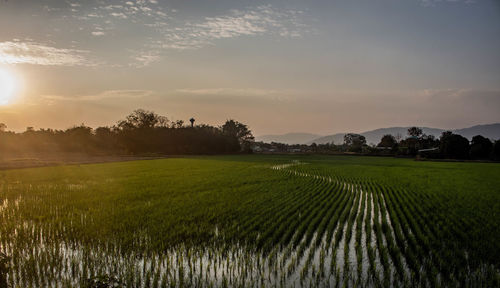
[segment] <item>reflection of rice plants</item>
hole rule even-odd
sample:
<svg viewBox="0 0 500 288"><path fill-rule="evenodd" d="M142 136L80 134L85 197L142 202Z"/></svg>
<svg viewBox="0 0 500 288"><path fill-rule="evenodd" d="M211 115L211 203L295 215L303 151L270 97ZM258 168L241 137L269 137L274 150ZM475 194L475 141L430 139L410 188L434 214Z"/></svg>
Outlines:
<svg viewBox="0 0 500 288"><path fill-rule="evenodd" d="M208 158L191 158L2 171L0 181L0 287L60 287L273 287L398 286L480 286L497 287L499 283L499 248L497 243L499 214L490 203L499 203L499 185L488 184L489 190L479 188L490 180L478 174L475 188L470 186L462 190L453 183L458 168L470 174L483 164L471 167L463 163L415 163L409 160L348 157L311 158L295 161L288 157L231 156ZM420 165L421 173L431 173L435 167L455 167L437 180L446 181L438 191L405 175L407 165ZM499 168L493 163L484 174ZM385 169L393 169L391 173L380 172Z"/></svg>
<svg viewBox="0 0 500 288"><path fill-rule="evenodd" d="M9 270L9 264L10 260L8 256L1 252L0 253L0 287L7 287L7 277Z"/></svg>
<svg viewBox="0 0 500 288"><path fill-rule="evenodd" d="M123 287L123 283L121 283L121 281L115 277L107 275L99 275L84 281L83 286L85 288L106 288Z"/></svg>

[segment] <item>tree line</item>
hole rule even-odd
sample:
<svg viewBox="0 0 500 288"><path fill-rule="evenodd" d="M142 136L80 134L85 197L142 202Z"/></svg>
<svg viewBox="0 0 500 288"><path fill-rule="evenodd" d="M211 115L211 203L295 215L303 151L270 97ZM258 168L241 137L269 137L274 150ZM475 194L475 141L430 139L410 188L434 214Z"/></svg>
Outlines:
<svg viewBox="0 0 500 288"><path fill-rule="evenodd" d="M429 135L424 134L421 128L416 127L408 128L408 133L409 137L398 142L393 135L384 135L377 147L381 147L390 148L391 153L396 154L417 156L425 158L429 158L460 159L464 160L468 159L475 160L500 160L500 140L493 141L480 135L473 136L470 142L467 138L449 131L443 132L439 138Z"/></svg>
<svg viewBox="0 0 500 288"><path fill-rule="evenodd" d="M474 160L500 160L500 140L493 141L480 135L474 136L470 142L467 138L449 131L443 132L438 139L432 135L426 135L420 127L412 127L407 130L408 137L398 140L395 136L388 134L383 136L377 146L367 146L366 139L363 135L349 133L344 136L344 143L342 148L350 152L356 152L379 155L399 155L416 156L424 158Z"/></svg>
<svg viewBox="0 0 500 288"><path fill-rule="evenodd" d="M493 141L480 135L474 136L471 141L461 135L455 134L450 131L443 132L439 138L429 135L424 134L421 128L417 127L410 127L407 132L408 134L406 139L399 135L395 136L388 134L383 136L377 145L368 145L365 136L354 133L348 133L344 135L344 140L342 144L329 143L319 144L313 143L309 145L303 144L297 144L293 145L273 142L269 143L258 142L256 144L261 152L289 153L321 153L325 154L334 153L349 153L369 155L403 156L414 157L438 159L485 160L500 160L500 140Z"/></svg>
<svg viewBox="0 0 500 288"><path fill-rule="evenodd" d="M124 119L119 121L111 127L99 127L94 129L83 124L65 130L43 129L36 130L31 126L21 133L7 131L5 124L0 123L0 155L35 153L62 152L75 152L93 154L130 154L134 155L157 154L213 154L236 153L250 150L250 144L254 138L248 126L235 120L228 120L222 125L217 127L205 124L195 125L195 118L190 118L190 125L185 125L182 120L171 121L166 117L151 111L140 109L134 111Z"/></svg>

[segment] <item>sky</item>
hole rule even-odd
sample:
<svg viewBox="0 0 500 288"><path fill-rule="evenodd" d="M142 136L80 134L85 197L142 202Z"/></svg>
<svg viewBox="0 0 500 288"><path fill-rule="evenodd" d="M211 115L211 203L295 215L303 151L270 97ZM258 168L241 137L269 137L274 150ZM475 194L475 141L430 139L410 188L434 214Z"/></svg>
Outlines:
<svg viewBox="0 0 500 288"><path fill-rule="evenodd" d="M0 122L6 124L9 130L24 131L26 127L63 129L82 124L93 127L111 126L134 110L140 108L151 110L172 120L187 120L193 117L200 123L219 125L229 118L248 124L255 135L306 132L326 135L339 132L360 132L376 128L413 125L452 129L500 121L500 0L344 0L281 0L271 1L249 0L192 0L85 0L0 0L0 99Z"/></svg>

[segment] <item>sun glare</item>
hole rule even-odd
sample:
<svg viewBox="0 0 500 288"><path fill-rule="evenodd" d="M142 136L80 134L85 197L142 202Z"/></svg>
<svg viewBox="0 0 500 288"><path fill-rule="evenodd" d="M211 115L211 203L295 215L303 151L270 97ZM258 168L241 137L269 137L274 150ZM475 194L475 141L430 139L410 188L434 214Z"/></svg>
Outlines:
<svg viewBox="0 0 500 288"><path fill-rule="evenodd" d="M15 91L17 87L16 82L16 80L12 73L5 69L0 68L0 105L6 105L11 101L14 96Z"/></svg>

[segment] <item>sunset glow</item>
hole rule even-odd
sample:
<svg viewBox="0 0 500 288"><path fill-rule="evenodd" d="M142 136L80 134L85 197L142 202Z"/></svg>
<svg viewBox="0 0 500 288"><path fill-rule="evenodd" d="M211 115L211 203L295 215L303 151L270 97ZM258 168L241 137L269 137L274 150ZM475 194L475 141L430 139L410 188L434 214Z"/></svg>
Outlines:
<svg viewBox="0 0 500 288"><path fill-rule="evenodd" d="M17 82L14 76L8 70L0 68L0 105L7 105L12 99L14 97L15 91L17 87Z"/></svg>
<svg viewBox="0 0 500 288"><path fill-rule="evenodd" d="M0 288L15 287L110 287L255 287L360 287L500 287L500 89L500 0L359 0L0 0Z"/></svg>
<svg viewBox="0 0 500 288"><path fill-rule="evenodd" d="M0 69L4 68L0 104L11 113L0 113L0 122L17 131L30 127L65 129L81 123L94 127L114 125L117 120L138 108L154 111L169 118L187 121L193 116L199 123L217 125L228 119L237 119L249 125L256 136L292 133L308 133L323 135L348 132L361 132L384 127L417 125L442 129L454 129L499 122L500 90L500 36L500 12L497 1L446 0L378 1L281 1L271 0L239 1L77 0L60 0L42 1L0 1ZM23 25L12 25L22 19Z"/></svg>

